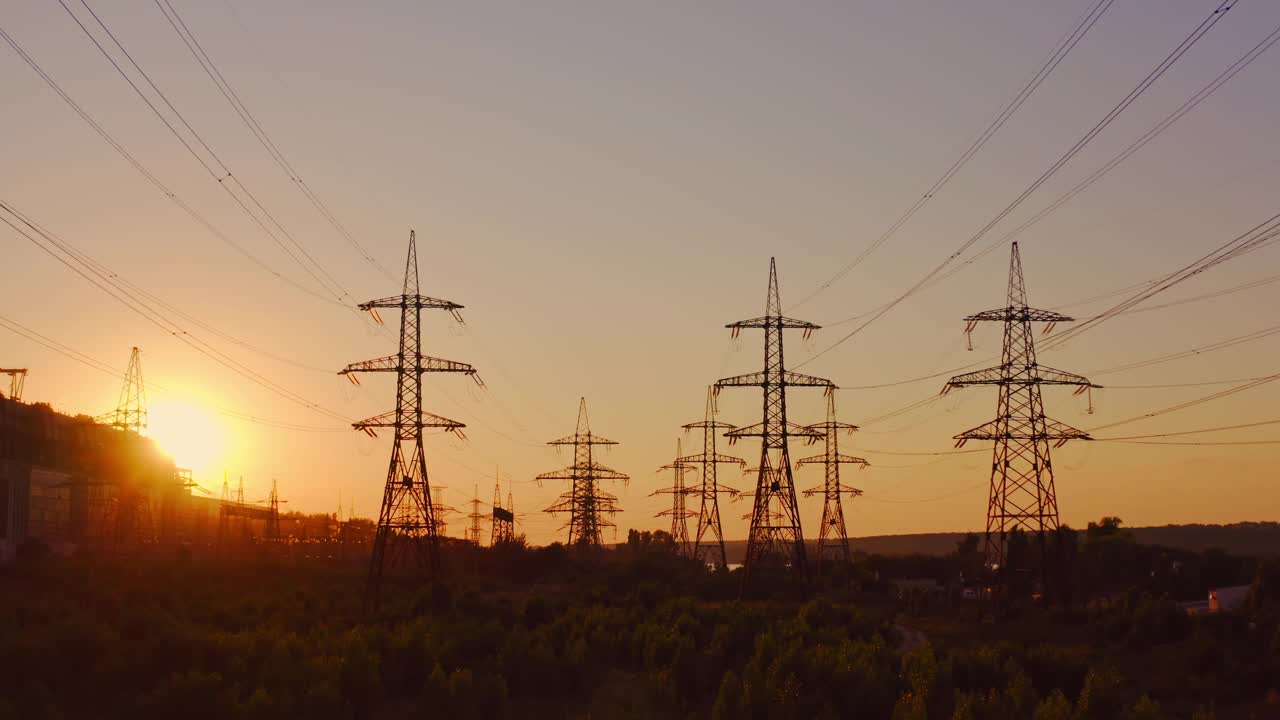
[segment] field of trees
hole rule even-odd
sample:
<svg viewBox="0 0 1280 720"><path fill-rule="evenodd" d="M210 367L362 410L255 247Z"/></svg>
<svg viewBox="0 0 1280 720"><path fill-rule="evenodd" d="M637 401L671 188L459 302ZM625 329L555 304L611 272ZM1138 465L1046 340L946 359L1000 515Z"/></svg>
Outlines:
<svg viewBox="0 0 1280 720"><path fill-rule="evenodd" d="M680 718L1107 719L1276 717L1280 703L1280 566L1215 551L1197 553L1140 545L1113 520L1079 534L1069 574L1075 583L1073 604L1001 610L952 598L894 597L881 577L954 577L973 561L973 541L946 557L863 557L854 573L818 581L803 595L766 576L756 592L740 600L738 573L714 574L678 556L665 533L635 533L619 548L583 558L563 547L448 548L448 579L433 585L397 584L377 615L362 612L363 574L355 567L260 560L225 563L187 558L146 558L126 563L29 557L0 571L0 720L74 718L498 718ZM1205 588L1237 581L1254 584L1243 613L1188 616L1175 601L1204 598Z"/></svg>

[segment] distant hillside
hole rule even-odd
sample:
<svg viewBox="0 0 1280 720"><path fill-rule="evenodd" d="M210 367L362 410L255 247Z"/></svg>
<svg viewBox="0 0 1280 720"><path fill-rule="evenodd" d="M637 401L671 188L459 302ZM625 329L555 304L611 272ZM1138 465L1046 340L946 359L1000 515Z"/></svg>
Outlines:
<svg viewBox="0 0 1280 720"><path fill-rule="evenodd" d="M1252 555L1280 555L1280 523L1237 523L1226 525L1174 525L1128 528L1141 543L1189 550L1198 552L1211 547L1219 548L1235 554ZM927 533L917 534L872 536L851 539L851 546L855 551L887 555L942 555L952 552L966 533ZM745 555L746 540L738 540L725 543L729 562L740 563Z"/></svg>

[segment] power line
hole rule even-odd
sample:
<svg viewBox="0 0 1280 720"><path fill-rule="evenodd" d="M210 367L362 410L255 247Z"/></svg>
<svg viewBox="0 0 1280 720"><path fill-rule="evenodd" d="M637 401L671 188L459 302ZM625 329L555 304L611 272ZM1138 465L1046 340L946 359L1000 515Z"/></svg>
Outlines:
<svg viewBox="0 0 1280 720"><path fill-rule="evenodd" d="M58 354L116 379L123 379L126 374L122 371L44 335L5 316L0 316L0 327ZM255 424L282 429L312 432L349 432L349 427L329 427L311 426L263 418L219 405L205 402L209 407L221 414ZM147 387L164 392L172 392L169 388L151 381Z"/></svg>
<svg viewBox="0 0 1280 720"><path fill-rule="evenodd" d="M1129 309L1119 314L1127 314L1140 313L1169 308L1201 301L1231 295L1243 291L1271 284L1280 280L1280 275L1275 275L1244 283L1227 288L1156 305Z"/></svg>
<svg viewBox="0 0 1280 720"><path fill-rule="evenodd" d="M1267 328L1244 335L1149 359L1115 366L1096 371L1090 374L1098 375L1124 371L1146 367L1171 361L1199 355L1261 339L1280 333L1280 325Z"/></svg>
<svg viewBox="0 0 1280 720"><path fill-rule="evenodd" d="M1150 365L1200 354L1269 336L1280 329L1280 325L1234 338L1120 366L1115 366L1092 372L1093 375L1104 374ZM1280 280L1280 276L1271 276L1228 288L1153 306L1131 308L1115 313L1121 315L1168 308L1223 296L1265 285ZM889 388L916 383L951 375L993 361L998 358L987 359L948 370L896 381L856 386L840 386L840 390L868 390ZM1057 306L1058 308L1069 307L1115 296L1135 289L1152 287L1162 280L1158 278L1133 284L1117 290ZM1245 378L1238 380L1223 380L1200 382L1151 385L1106 385L1111 389L1171 388L1243 382L1255 378ZM1046 346L1044 350L1052 350L1053 346Z"/></svg>
<svg viewBox="0 0 1280 720"><path fill-rule="evenodd" d="M281 169L296 185L317 211L372 267L394 282L396 278L368 252L338 219L328 206L301 177L226 79L169 0L154 0L157 6L209 78L232 107L245 125Z"/></svg>
<svg viewBox="0 0 1280 720"><path fill-rule="evenodd" d="M882 450L870 448L859 448L860 451L875 455L912 456L946 456L975 453L988 452L988 448L980 448L962 449L943 451L898 451Z"/></svg>
<svg viewBox="0 0 1280 720"><path fill-rule="evenodd" d="M63 0L59 0L60 5L129 86L183 146L197 161L207 173L260 228L283 251L319 285L341 303L343 297L351 297L342 285L293 237L229 168L135 60L85 0L80 2L128 61L217 165L217 171L204 159L134 81L98 39ZM266 221L251 209L239 195L231 189L228 179L235 184L266 219ZM266 222L276 227L295 249L285 244Z"/></svg>
<svg viewBox="0 0 1280 720"><path fill-rule="evenodd" d="M1242 378L1208 381L1161 384L1125 385L1119 385L1111 384L1105 385L1106 389L1164 389L1194 387L1198 387L1228 384L1236 384L1256 380L1261 378L1253 377L1255 378Z"/></svg>
<svg viewBox="0 0 1280 720"><path fill-rule="evenodd" d="M0 217L3 222L47 254L108 295L168 334L223 366L280 396L290 401L336 420L347 421L345 417L285 388L222 352L178 325L107 275L91 265L85 264L73 253L68 252L60 246L56 238L44 235L36 224L29 224L19 216L17 220L37 235L28 232L8 218Z"/></svg>
<svg viewBox="0 0 1280 720"><path fill-rule="evenodd" d="M871 496L863 495L863 499L868 501L897 504L911 504L933 502L954 498L984 486L987 482L982 482L962 489L956 492L930 498L914 499L888 499Z"/></svg>
<svg viewBox="0 0 1280 720"><path fill-rule="evenodd" d="M1023 232L1046 217L1109 173L1191 111L1280 40L1280 27L1277 28L1171 113L1093 173L1031 217L976 254L934 281L930 285L941 282L1017 237Z"/></svg>
<svg viewBox="0 0 1280 720"><path fill-rule="evenodd" d="M1100 441L1121 441L1140 440L1183 436L1233 430L1247 429L1271 425L1280 424L1280 418L1232 425L1204 428L1193 430L1125 436L1106 438L1094 438Z"/></svg>
<svg viewBox="0 0 1280 720"><path fill-rule="evenodd" d="M992 138L1045 80L1097 22L1110 6L1114 0L1098 0L1078 21L1074 28L1062 38L1034 75L996 116L986 128L950 167L926 190L924 194L902 213L894 223L856 257L828 280L790 308L794 309L806 303L844 277L887 241L934 197Z"/></svg>
<svg viewBox="0 0 1280 720"><path fill-rule="evenodd" d="M983 237L1064 166L1160 78L1214 26L1234 4L1237 0L1222 0L1217 8L1207 17L1127 95L1008 205L950 255L902 294L878 310L868 319L831 345L796 366L802 367L816 360L850 339L909 297L923 288Z"/></svg>
<svg viewBox="0 0 1280 720"><path fill-rule="evenodd" d="M1273 445L1280 444L1280 439L1274 440L1242 441L1227 441L1205 442L1196 441L1188 442L1184 442L1172 441L1168 442L1158 441L1119 441L1120 444L1147 445L1176 446L1237 446L1260 445Z"/></svg>
<svg viewBox="0 0 1280 720"><path fill-rule="evenodd" d="M235 250L263 270L291 287L319 300L345 307L341 301L317 292L284 275L250 252L214 225L179 196L137 159L62 88L12 37L1 25L0 36L39 77L87 124L118 154L157 189L215 237Z"/></svg>
<svg viewBox="0 0 1280 720"><path fill-rule="evenodd" d="M1168 406L1146 413L1092 428L1090 432L1110 428L1156 417L1181 410L1259 387L1274 381L1280 379L1280 373L1267 376L1224 390L1213 393L1191 400Z"/></svg>
<svg viewBox="0 0 1280 720"><path fill-rule="evenodd" d="M0 199L0 208L19 218L22 222L53 242L64 252L74 257L85 266L93 267L98 274L108 276L115 282L144 297L152 303L172 313L198 327L214 335L264 357L301 369L332 375L332 370L302 363L266 350L207 324L158 297L112 270L104 264L78 249L62 238L12 206Z"/></svg>
<svg viewBox="0 0 1280 720"><path fill-rule="evenodd" d="M1280 239L1280 212L1261 223L1223 243L1212 251L1179 269L1164 276L1159 282L1133 295L1101 313L1086 320L1049 340L1045 347L1051 349L1156 295L1218 265L1269 245Z"/></svg>

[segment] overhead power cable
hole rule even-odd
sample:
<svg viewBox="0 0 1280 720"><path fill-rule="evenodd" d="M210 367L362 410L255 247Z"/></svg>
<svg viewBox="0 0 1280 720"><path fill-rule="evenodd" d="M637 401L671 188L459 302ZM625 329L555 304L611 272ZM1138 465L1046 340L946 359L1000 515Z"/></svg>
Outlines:
<svg viewBox="0 0 1280 720"><path fill-rule="evenodd" d="M1 25L0 36L39 77L97 134L118 154L151 184L212 235L278 280L297 290L322 301L345 307L343 302L306 286L274 269L214 225L162 181L136 158L132 153L100 124L61 87L13 38Z"/></svg>
<svg viewBox="0 0 1280 720"><path fill-rule="evenodd" d="M1113 108L1001 211L926 275L851 331L832 344L797 365L797 368L810 364L858 334L896 306L922 289L1015 210L1032 194L1053 176L1142 95L1202 38L1225 14L1237 0L1222 0L1215 10L1207 17L1166 57Z"/></svg>
<svg viewBox="0 0 1280 720"><path fill-rule="evenodd" d="M155 104L64 0L58 0L60 5L140 99L205 170L210 177L273 242L320 286L346 307L343 298L351 299L351 295L293 236L243 183L193 127L133 57L85 0L80 0L82 4L119 51L193 138L204 150L210 159L203 157L165 114ZM256 213L232 188L233 184L257 209ZM288 244L281 240L280 234L288 240Z"/></svg>
<svg viewBox="0 0 1280 720"><path fill-rule="evenodd" d="M1098 438L1093 439L1103 441L1124 441L1174 437L1253 428L1271 425L1280 424L1280 417L1263 421L1205 428L1193 430L1125 436Z"/></svg>
<svg viewBox="0 0 1280 720"><path fill-rule="evenodd" d="M873 242L851 261L815 290L791 307L794 308L803 305L844 277L887 241L946 186L960 171L992 138L1008 121L1098 21L1114 0L1097 0L1059 42L1037 71L951 166Z"/></svg>
<svg viewBox="0 0 1280 720"><path fill-rule="evenodd" d="M0 316L0 327L73 361L116 379L125 379L125 372L85 354L4 316ZM311 432L349 432L349 427L326 427L306 425L264 418L216 404L204 403L220 414L254 424L281 429ZM148 387L163 392L172 391L160 383L149 382Z"/></svg>
<svg viewBox="0 0 1280 720"><path fill-rule="evenodd" d="M1134 294L1103 312L1082 322L1055 336L1044 344L1045 349L1052 349L1155 296L1218 265L1275 243L1280 237L1280 212L1261 223L1221 244L1211 252L1164 276L1159 282Z"/></svg>
<svg viewBox="0 0 1280 720"><path fill-rule="evenodd" d="M1032 226L1039 222L1108 174L1186 115L1280 40L1280 25L1220 74L1194 94L1189 99L1097 170L1028 219L943 275L930 282L931 286L939 283L996 250L1005 246Z"/></svg>
<svg viewBox="0 0 1280 720"><path fill-rule="evenodd" d="M375 259L340 221L329 207L304 180L271 138L222 73L169 0L155 0L156 5L206 74L275 163L298 188L321 216L350 244L365 261L391 281L396 282L394 275Z"/></svg>
<svg viewBox="0 0 1280 720"><path fill-rule="evenodd" d="M350 422L346 417L287 389L224 353L171 320L162 312L95 267L84 263L73 253L62 248L55 237L45 235L38 226L15 215L14 220L0 215L0 220L44 252L123 305L174 338L216 362L269 391L305 408L343 422Z"/></svg>
<svg viewBox="0 0 1280 720"><path fill-rule="evenodd" d="M1193 382L1157 384L1123 385L1107 384L1105 389L1165 389L1208 386L1219 385L1236 384L1253 381L1262 378L1254 377L1249 378L1240 378L1220 380Z"/></svg>
<svg viewBox="0 0 1280 720"><path fill-rule="evenodd" d="M1266 376L1220 391L1128 418L1088 429L1090 433L1157 417L1257 388L1280 379L1280 373Z"/></svg>
<svg viewBox="0 0 1280 720"><path fill-rule="evenodd" d="M1089 373L1094 376L1142 368L1171 361L1204 354L1218 350L1261 339L1280 333L1280 325L1270 327L1243 335L1181 351L1139 361L1113 366Z"/></svg>
<svg viewBox="0 0 1280 720"><path fill-rule="evenodd" d="M1280 444L1280 439L1272 440L1240 441L1117 441L1121 444L1144 445L1177 446L1238 446L1261 445L1275 445Z"/></svg>
<svg viewBox="0 0 1280 720"><path fill-rule="evenodd" d="M82 251L6 202L0 199L0 207L57 244L60 249L86 266L94 268L96 272L108 276L121 285L152 303L209 333L259 355L294 367L328 375L333 375L332 369L319 367L291 359L266 350L207 324L151 293Z"/></svg>

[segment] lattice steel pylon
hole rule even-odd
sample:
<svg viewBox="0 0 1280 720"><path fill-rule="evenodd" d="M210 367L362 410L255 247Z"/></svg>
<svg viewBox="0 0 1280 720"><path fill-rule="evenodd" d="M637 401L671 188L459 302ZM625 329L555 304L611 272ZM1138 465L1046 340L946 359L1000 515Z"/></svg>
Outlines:
<svg viewBox="0 0 1280 720"><path fill-rule="evenodd" d="M231 515L228 510L232 503L229 483L224 470L224 478L219 505L219 522L216 545L221 553L225 553L229 550L230 540L230 519Z"/></svg>
<svg viewBox="0 0 1280 720"><path fill-rule="evenodd" d="M21 402L26 377L28 373L28 368L0 368L0 375L8 375L10 379L9 386L9 399ZM4 397L3 393L0 393L0 397Z"/></svg>
<svg viewBox="0 0 1280 720"><path fill-rule="evenodd" d="M827 400L827 417L825 421L808 427L822 433L824 437L824 452L820 455L803 458L797 461L797 465L814 464L822 465L824 472L824 485L804 490L804 496L823 495L824 501L816 558L817 571L821 573L833 554L846 566L852 563L843 506L842 496L856 497L862 494L861 490L841 483L840 466L844 464L857 464L864 468L870 464L865 459L840 453L838 439L841 433L850 434L858 429L855 425L839 422L836 414L835 393L829 393Z"/></svg>
<svg viewBox="0 0 1280 720"><path fill-rule="evenodd" d="M994 440L994 444L984 548L988 569L999 572L1006 569L1008 533L1016 528L1038 534L1043 568L1047 568L1046 535L1059 529L1059 512L1050 453L1050 441L1057 447L1072 439L1091 439L1087 433L1044 416L1041 385L1074 386L1078 388L1098 387L1082 376L1042 366L1037 363L1032 322L1053 324L1074 319L1053 311L1029 308L1019 249L1017 242L1012 244L1006 307L967 316L966 333L983 320L1004 323L1001 365L952 377L944 387L944 393L953 388L977 385L996 385L999 389L996 419L955 436L957 448L969 440Z"/></svg>
<svg viewBox="0 0 1280 720"><path fill-rule="evenodd" d="M703 430L702 453L679 458L685 462L700 467L701 484L697 492L700 502L691 554L693 558L706 560L708 556L718 569L728 569L719 505L719 495L723 493L735 496L740 491L719 485L717 469L720 464L733 464L744 468L746 464L744 459L718 454L717 449L717 437L721 431L736 429L734 425L716 420L716 407L714 389L708 387L704 420L684 425L686 431L697 429Z"/></svg>
<svg viewBox="0 0 1280 720"><path fill-rule="evenodd" d="M473 367L468 364L422 355L421 314L424 309L445 310L461 323L459 311L463 306L453 302L420 295L415 233L411 230L402 294L364 303L358 306L380 320L377 310L391 308L401 311L398 351L395 355L348 365L339 373L358 383L356 372L394 372L398 381L395 410L353 424L354 428L376 437L375 428L393 428L395 434L370 562L366 590L366 606L376 609L380 603L382 581L386 569L410 560L423 573L431 577L439 571L438 544L438 524L431 498L423 441L423 430L432 427L459 434L465 424L423 411L423 374L429 372L465 373L480 383Z"/></svg>
<svg viewBox="0 0 1280 720"><path fill-rule="evenodd" d="M590 431L585 398L581 398L575 434L551 441L547 444L558 447L569 446L574 447L574 464L563 469L539 475L535 479L540 483L546 480L567 480L571 483L569 491L561 495L558 501L543 511L551 514L566 513L570 516L568 524L568 545L576 547L599 547L602 543L601 528L614 527L614 523L605 516L611 516L619 510L616 496L601 489L598 483L603 480L628 482L629 476L600 464L594 457L596 446L612 446L618 443L595 434Z"/></svg>
<svg viewBox="0 0 1280 720"><path fill-rule="evenodd" d="M119 429L141 434L148 426L145 386L143 380L139 347L132 347L128 365L118 404L115 410L97 419Z"/></svg>
<svg viewBox="0 0 1280 720"><path fill-rule="evenodd" d="M496 546L505 543L513 542L515 538L514 527L515 518L513 504L513 494L509 492L506 507L502 503L499 472L495 471L495 490L491 523L491 546Z"/></svg>
<svg viewBox="0 0 1280 720"><path fill-rule="evenodd" d="M771 258L765 315L727 325L736 337L743 328L762 329L765 334L763 371L721 379L715 385L716 392L725 387L761 387L763 391L763 417L760 423L730 431L727 435L732 441L745 437L761 437L761 455L744 567L744 585L749 581L755 565L765 558L776 556L803 582L807 580L806 555L788 442L791 437L816 438L821 435L810 428L790 423L787 418L786 391L788 387L820 387L831 393L836 387L828 380L785 370L783 330L801 329L807 338L819 325L782 316L775 261Z"/></svg>
<svg viewBox="0 0 1280 720"><path fill-rule="evenodd" d="M468 515L469 523L466 536L466 540L477 547L481 546L481 529L482 522L485 518L485 514L480 511L482 503L478 494L478 483L474 489L473 497L469 502L471 510Z"/></svg>
<svg viewBox="0 0 1280 720"><path fill-rule="evenodd" d="M447 528L447 523L446 519L450 513L458 513L458 509L443 503L444 492L448 487L441 485L433 485L429 487L433 501L431 507L434 520L436 524L437 532L438 537L442 538L446 536Z"/></svg>
<svg viewBox="0 0 1280 720"><path fill-rule="evenodd" d="M697 467L683 458L681 440L677 440L675 458L672 463L662 466L659 470L671 470L673 478L673 485L655 490L651 495L672 494L672 508L657 513L655 517L669 516L672 520L670 533L680 552L692 556L692 549L687 526L687 519L695 514L687 510L687 498L691 491L685 477Z"/></svg>
<svg viewBox="0 0 1280 720"><path fill-rule="evenodd" d="M272 488L268 498L268 514L265 522L264 531L265 538L272 540L279 540L281 536L279 508L280 503L277 480L273 477L272 482Z"/></svg>

